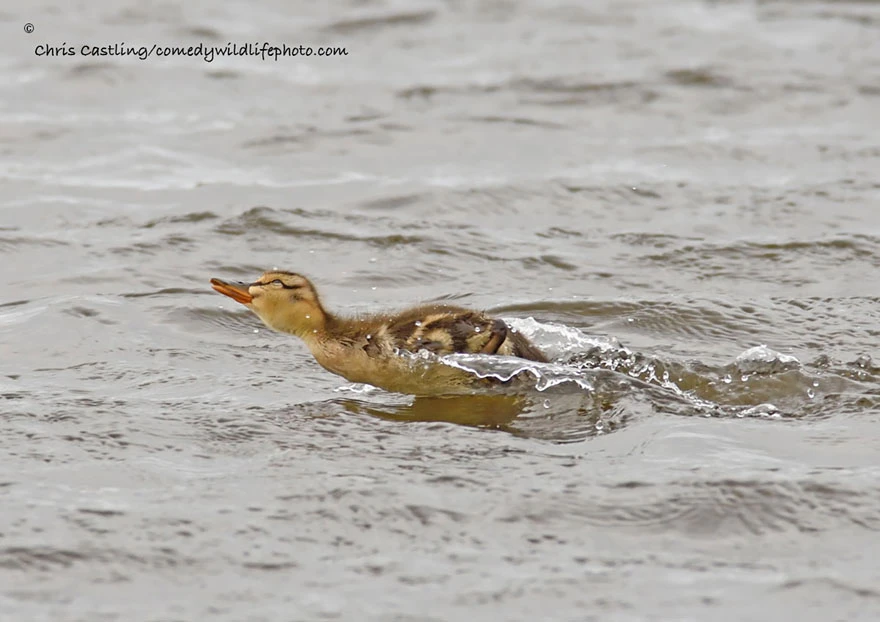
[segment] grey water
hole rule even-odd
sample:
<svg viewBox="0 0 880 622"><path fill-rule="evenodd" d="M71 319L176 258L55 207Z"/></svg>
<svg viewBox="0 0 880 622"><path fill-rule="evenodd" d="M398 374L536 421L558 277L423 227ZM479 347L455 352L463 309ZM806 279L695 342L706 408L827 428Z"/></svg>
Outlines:
<svg viewBox="0 0 880 622"><path fill-rule="evenodd" d="M94 2L77 7L42 1L0 11L4 35L0 57L0 620L615 620L877 620L880 613L880 230L880 4L873 2L548 1L284 2ZM335 311L362 312L442 299L500 314L553 356L551 364L532 366L514 409L502 396L423 401L348 382L321 369L296 338L267 331L250 312L210 290L209 278L251 279L273 266L309 275ZM278 58L83 56L81 46L263 43L346 47L347 56ZM511 362L463 356L449 362L484 376L516 373ZM38 55L40 46L73 47L75 54Z"/></svg>

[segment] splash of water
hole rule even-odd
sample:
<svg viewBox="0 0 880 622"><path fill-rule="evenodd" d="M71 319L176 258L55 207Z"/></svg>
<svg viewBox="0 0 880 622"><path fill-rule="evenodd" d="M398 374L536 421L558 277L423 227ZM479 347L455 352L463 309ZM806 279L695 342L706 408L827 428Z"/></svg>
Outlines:
<svg viewBox="0 0 880 622"><path fill-rule="evenodd" d="M534 380L533 388L541 392L565 383L572 383L587 391L593 390L593 386L580 370L555 363L540 363L513 357L476 354L453 354L439 358L441 363L470 373L481 379L491 378L506 383L529 374Z"/></svg>
<svg viewBox="0 0 880 622"><path fill-rule="evenodd" d="M442 364L469 373L476 378L498 380L499 386L487 391L518 394L534 392L569 396L580 404L574 409L608 409L633 398L646 400L653 408L668 412L709 416L776 418L802 415L806 405L819 403L816 397L821 394L820 380L827 391L841 391L844 380L829 381L827 376L813 374L796 357L781 353L763 344L749 348L731 359L730 363L715 368L696 361L681 362L662 357L635 352L612 337L590 335L574 327L540 322L532 318L505 318L512 331L521 333L532 341L552 360L548 364L514 357L479 354L453 354L440 357L427 351L397 353L428 372L430 365ZM375 391L366 385L351 385L345 391L365 396ZM854 366L861 375L866 375L864 360ZM538 405L548 403L542 397Z"/></svg>
<svg viewBox="0 0 880 622"><path fill-rule="evenodd" d="M783 354L761 344L743 352L735 358L734 365L737 370L745 374L771 374L801 368L801 362L795 357Z"/></svg>

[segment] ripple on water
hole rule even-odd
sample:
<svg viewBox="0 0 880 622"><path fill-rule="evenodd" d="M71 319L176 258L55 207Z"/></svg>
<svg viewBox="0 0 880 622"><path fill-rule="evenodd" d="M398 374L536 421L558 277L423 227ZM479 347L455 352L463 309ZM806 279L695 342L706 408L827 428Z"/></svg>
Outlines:
<svg viewBox="0 0 880 622"><path fill-rule="evenodd" d="M263 323L251 312L234 302L226 303L219 297L215 308L198 308L184 309L173 307L168 311L169 319L189 329L212 334L222 340L229 339L230 335L244 332L253 333L264 328Z"/></svg>
<svg viewBox="0 0 880 622"><path fill-rule="evenodd" d="M80 564L116 565L121 567L138 566L156 569L162 569L186 565L192 565L195 561L182 556L172 548L158 548L149 552L133 553L113 548L94 548L86 546L80 546L75 549L47 546L12 546L0 549L0 567L13 569L46 572L59 568L67 568Z"/></svg>
<svg viewBox="0 0 880 622"><path fill-rule="evenodd" d="M253 207L237 217L225 221L214 229L216 233L236 236L240 235L261 237L268 233L278 234L291 238L302 238L335 241L362 242L382 248L389 248L400 245L417 244L423 240L420 236L409 236L397 234L364 236L325 229L325 230L288 224L284 220L300 220L296 215L266 207Z"/></svg>
<svg viewBox="0 0 880 622"><path fill-rule="evenodd" d="M741 279L745 278L781 284L803 285L815 282L818 268L833 268L844 263L852 266L855 271L862 265L866 270L880 266L880 237L857 234L848 234L836 238L766 243L762 242L744 241L731 244L708 242L681 244L674 248L663 252L646 255L641 259L646 263L684 271L695 274L701 280L723 277ZM813 267L809 273L796 269L782 269L781 266L796 267L804 265Z"/></svg>
<svg viewBox="0 0 880 622"><path fill-rule="evenodd" d="M573 499L564 493L542 507L526 505L514 509L506 520L511 522L525 520L540 524L577 520L596 526L634 529L640 533L676 531L698 538L721 538L784 532L820 532L841 529L874 532L880 530L880 491L825 484L815 479L732 479L696 479L657 483L630 481L607 486L593 496L602 501L585 503L586 496L580 495Z"/></svg>
<svg viewBox="0 0 880 622"><path fill-rule="evenodd" d="M341 20L334 21L321 28L326 32L351 36L374 32L382 29L396 27L412 27L428 23L436 17L437 13L432 10L417 10L415 11L396 11L376 13L365 13L360 16L354 16Z"/></svg>

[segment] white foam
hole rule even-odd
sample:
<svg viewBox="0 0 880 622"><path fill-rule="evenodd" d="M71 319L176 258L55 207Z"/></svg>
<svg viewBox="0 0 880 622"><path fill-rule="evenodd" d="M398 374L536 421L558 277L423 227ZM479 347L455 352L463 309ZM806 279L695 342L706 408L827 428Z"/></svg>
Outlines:
<svg viewBox="0 0 880 622"><path fill-rule="evenodd" d="M503 318L510 328L517 332L521 333L531 340L551 359L598 348L602 352L617 351L623 349L618 340L612 337L590 335L574 327L558 324L537 322L532 316L527 318Z"/></svg>
<svg viewBox="0 0 880 622"><path fill-rule="evenodd" d="M539 391L544 391L552 387L567 383L573 383L583 389L590 391L594 388L580 370L552 363L542 363L530 361L515 357L477 354L454 354L442 357L438 360L444 364L470 373L479 378L493 378L503 382L508 382L514 378L526 374L532 376L535 380L534 388Z"/></svg>
<svg viewBox="0 0 880 622"><path fill-rule="evenodd" d="M735 363L778 363L787 364L791 363L800 364L800 361L796 357L783 354L774 350L763 344L761 344L745 351L736 357Z"/></svg>

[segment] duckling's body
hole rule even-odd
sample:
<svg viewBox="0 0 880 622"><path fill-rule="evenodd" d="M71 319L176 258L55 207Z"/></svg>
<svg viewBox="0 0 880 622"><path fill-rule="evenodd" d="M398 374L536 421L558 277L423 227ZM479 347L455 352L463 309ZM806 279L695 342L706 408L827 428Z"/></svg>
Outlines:
<svg viewBox="0 0 880 622"><path fill-rule="evenodd" d="M512 330L502 321L462 307L447 305L428 305L412 308L397 314L380 314L351 318L340 317L326 311L309 279L295 273L272 271L264 274L256 282L249 284L234 284L212 279L211 283L214 289L249 307L271 328L299 336L322 367L353 382L370 384L391 391L421 395L456 392L475 383L476 377L454 367L402 354L426 351L433 354L472 353L507 355L544 363L548 359L521 334Z"/></svg>

